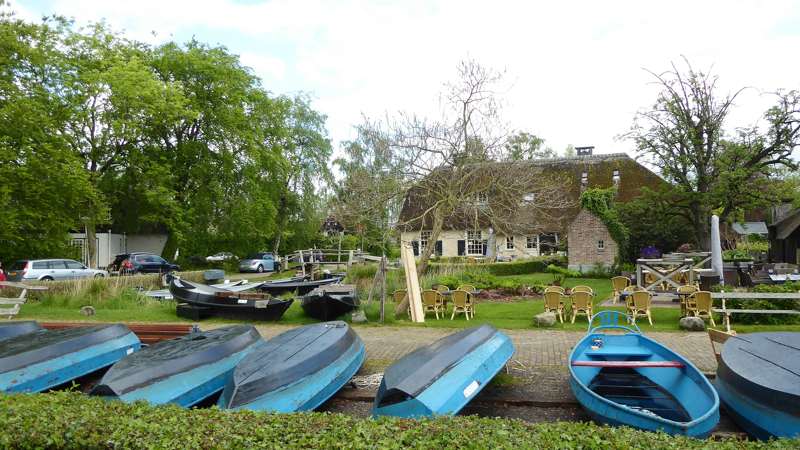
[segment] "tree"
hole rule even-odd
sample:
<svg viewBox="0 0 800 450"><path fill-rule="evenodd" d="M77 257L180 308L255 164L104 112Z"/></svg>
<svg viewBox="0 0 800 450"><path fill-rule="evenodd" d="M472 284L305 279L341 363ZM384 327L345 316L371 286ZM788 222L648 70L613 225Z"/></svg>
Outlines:
<svg viewBox="0 0 800 450"><path fill-rule="evenodd" d="M740 91L725 95L718 94L717 77L695 71L687 61L687 69L681 73L673 63L672 70L659 74L653 74L662 89L653 108L637 113L632 129L625 136L633 141L644 160L656 168L666 180L675 185L671 200L677 210L690 222L696 242L703 248L709 249L710 233L709 218L716 210L722 220L732 218L739 212L768 204L779 199L782 195L779 183L774 183L774 175L782 168L797 169L797 162L792 159L792 153L797 146L800 135L800 94L796 91L776 93L776 104L765 113L766 131L757 126L739 129L734 133L726 132L726 119Z"/></svg>
<svg viewBox="0 0 800 450"><path fill-rule="evenodd" d="M535 135L524 132L517 132L509 137L505 145L508 159L517 161L522 160L532 160L548 158L553 158L557 156L554 150L549 147L544 147L545 140Z"/></svg>

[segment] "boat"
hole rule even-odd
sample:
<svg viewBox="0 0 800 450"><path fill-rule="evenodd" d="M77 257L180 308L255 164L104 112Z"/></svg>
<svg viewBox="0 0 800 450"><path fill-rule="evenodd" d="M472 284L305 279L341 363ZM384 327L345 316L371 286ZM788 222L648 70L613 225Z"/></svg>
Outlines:
<svg viewBox="0 0 800 450"><path fill-rule="evenodd" d="M42 329L40 325L35 321L12 321L10 322L0 322L0 341L12 338L20 335L34 332Z"/></svg>
<svg viewBox="0 0 800 450"><path fill-rule="evenodd" d="M221 408L258 410L284 413L313 410L328 399L347 383L363 364L365 357L365 347L361 339L345 322L335 321L304 326L287 331L267 341L263 341L238 364L232 377L223 391L218 404Z"/></svg>
<svg viewBox="0 0 800 450"><path fill-rule="evenodd" d="M111 365L128 355L137 351L141 346L139 339L127 326L120 324L111 324L55 330L46 330L42 329L0 341L0 391L9 392L40 392L63 384Z"/></svg>
<svg viewBox="0 0 800 450"><path fill-rule="evenodd" d="M624 425L650 431L661 431L671 434L706 438L719 422L719 398L708 380L690 361L655 341L643 335L637 326L631 322L630 317L618 311L607 310L595 314L590 321L588 332L576 345L569 357L570 387L577 400L595 421L611 425ZM606 329L625 332L615 334L605 333ZM599 320L600 325L592 327Z"/></svg>
<svg viewBox="0 0 800 450"><path fill-rule="evenodd" d="M215 316L239 319L258 320L279 320L292 303L294 299L273 298L270 294L255 292L246 292L215 287L175 278L170 281L169 289L174 298L180 303L186 303L183 307L179 304L177 309L179 316L183 313L197 313L197 316L189 316L193 319L199 319L209 316Z"/></svg>
<svg viewBox="0 0 800 450"><path fill-rule="evenodd" d="M402 358L386 369L373 405L373 416L395 416L408 418L457 414L501 370L514 353L514 347L508 336L489 325L482 325L449 335L429 345L421 347Z"/></svg>
<svg viewBox="0 0 800 450"><path fill-rule="evenodd" d="M153 345L129 356L114 364L92 390L91 394L128 402L144 400L154 404L174 403L186 407L192 406L221 391L225 386L239 361L261 340L260 333L251 325L235 325L202 332L193 333Z"/></svg>
<svg viewBox="0 0 800 450"><path fill-rule="evenodd" d="M334 277L327 278L311 281L302 279L300 280L264 283L258 288L261 290L269 293L273 295L278 295L289 292L297 292L298 295L304 295L321 286L338 283L344 278L340 276L336 276Z"/></svg>
<svg viewBox="0 0 800 450"><path fill-rule="evenodd" d="M736 423L750 435L758 439L781 438L800 438L800 332L770 332L768 333L754 333L730 337L725 343L720 354L717 375L713 383L726 410Z"/></svg>
<svg viewBox="0 0 800 450"><path fill-rule="evenodd" d="M359 301L355 285L332 284L319 287L304 296L301 305L306 314L319 320L324 321L332 320L346 313L355 310L359 305Z"/></svg>

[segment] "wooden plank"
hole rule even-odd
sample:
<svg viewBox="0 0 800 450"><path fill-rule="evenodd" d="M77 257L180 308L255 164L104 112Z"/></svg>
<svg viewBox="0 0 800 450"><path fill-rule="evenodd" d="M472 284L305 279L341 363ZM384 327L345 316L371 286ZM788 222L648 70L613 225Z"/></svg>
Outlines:
<svg viewBox="0 0 800 450"><path fill-rule="evenodd" d="M124 324L138 337L142 343L151 344L189 334L195 330L195 325L187 324ZM43 328L52 330L99 325L107 325L103 323L79 322L45 322L40 324Z"/></svg>
<svg viewBox="0 0 800 450"><path fill-rule="evenodd" d="M714 308L713 311L717 313L729 314L733 313L750 314L779 314L800 315L800 311L796 310L765 310L743 309L730 309Z"/></svg>
<svg viewBox="0 0 800 450"><path fill-rule="evenodd" d="M572 361L571 365L574 366L595 367L610 368L644 368L648 367L661 368L682 368L686 366L679 361L584 361L580 360L578 361Z"/></svg>
<svg viewBox="0 0 800 450"><path fill-rule="evenodd" d="M712 298L719 299L725 298L726 299L791 299L800 300L800 293L767 293L745 292L712 292Z"/></svg>
<svg viewBox="0 0 800 450"><path fill-rule="evenodd" d="M423 323L425 318L422 306L421 293L416 267L416 263L414 257L412 248L410 242L403 242L401 245L401 254L405 271L407 291L407 296L410 305L412 322Z"/></svg>

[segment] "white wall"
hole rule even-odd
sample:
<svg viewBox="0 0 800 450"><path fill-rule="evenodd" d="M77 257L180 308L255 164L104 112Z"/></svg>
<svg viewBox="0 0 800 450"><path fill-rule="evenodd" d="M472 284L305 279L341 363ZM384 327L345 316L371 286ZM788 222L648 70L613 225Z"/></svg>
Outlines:
<svg viewBox="0 0 800 450"><path fill-rule="evenodd" d="M539 245L534 249L526 249L526 236L514 236L515 249L507 249L506 237L502 235L497 235L495 240L496 242L496 254L513 258L522 258L539 256ZM438 240L442 240L442 256L449 257L453 257L458 256L458 240L466 240L466 231L460 230L445 230L441 232ZM420 240L420 233L417 231L410 232L406 231L401 233L401 240L410 242ZM482 238L488 239L488 230L482 230Z"/></svg>
<svg viewBox="0 0 800 450"><path fill-rule="evenodd" d="M165 234L144 234L140 235L127 235L127 252L149 252L157 255L161 255L167 241L168 236ZM169 260L173 255L167 255Z"/></svg>
<svg viewBox="0 0 800 450"><path fill-rule="evenodd" d="M116 255L129 252L148 252L160 255L167 241L167 235L129 235L110 233L96 233L97 254L97 267L104 268L112 263ZM86 237L85 233L69 233L74 246L82 246L84 250L81 259L84 264L88 264L88 259L86 251Z"/></svg>

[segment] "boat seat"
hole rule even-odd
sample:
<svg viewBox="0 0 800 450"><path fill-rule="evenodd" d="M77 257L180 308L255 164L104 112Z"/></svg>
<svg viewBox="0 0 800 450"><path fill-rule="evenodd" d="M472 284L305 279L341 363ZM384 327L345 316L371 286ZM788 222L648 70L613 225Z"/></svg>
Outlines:
<svg viewBox="0 0 800 450"><path fill-rule="evenodd" d="M653 356L652 352L643 348L635 346L611 346L607 347L602 347L596 350L589 350L585 352L585 355L593 357L617 357L640 358L644 358Z"/></svg>
<svg viewBox="0 0 800 450"><path fill-rule="evenodd" d="M659 368L682 368L686 365L679 361L596 361L578 360L571 363L572 366L594 367L609 368L644 368L648 367Z"/></svg>

